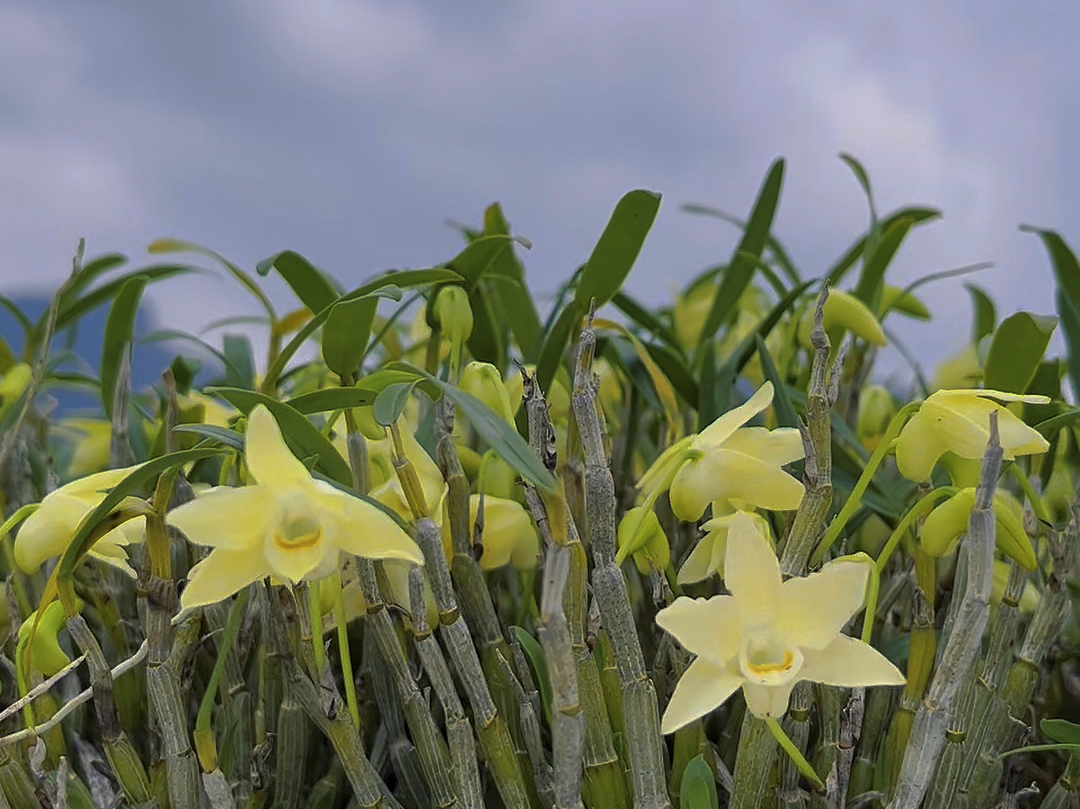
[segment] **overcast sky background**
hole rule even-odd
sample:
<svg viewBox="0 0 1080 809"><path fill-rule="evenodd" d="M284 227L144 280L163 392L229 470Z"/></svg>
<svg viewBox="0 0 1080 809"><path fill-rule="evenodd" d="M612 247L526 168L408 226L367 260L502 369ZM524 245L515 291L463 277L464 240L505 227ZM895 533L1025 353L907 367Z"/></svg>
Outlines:
<svg viewBox="0 0 1080 809"><path fill-rule="evenodd" d="M0 1L0 292L46 294L67 275L77 237L86 236L90 255L119 250L143 265L150 241L169 235L211 246L246 267L283 248L297 249L350 287L383 269L430 266L456 254L461 239L444 221L478 222L485 205L499 199L514 228L535 246L523 256L533 289L548 293L587 256L619 196L637 186L664 193L662 212L628 284L631 292L653 303L668 301L678 284L729 256L738 234L723 222L682 213L680 204L699 201L745 216L770 161L784 155L789 167L775 231L807 276L821 274L866 226L866 202L837 152L850 151L867 165L882 211L913 202L940 207L946 218L914 232L890 278L904 283L925 273L989 259L997 266L974 279L947 280L923 291L937 322L893 324L928 366L965 342L971 317L963 280L975 280L993 293L1001 311L1053 312L1052 272L1038 239L1016 230L1024 222L1058 229L1080 249L1080 61L1076 57L1080 3L1068 0L1031 4L1005 0L913 0L909 3L647 0L442 3L401 0L229 0L179 3ZM149 296L159 323L193 332L216 318L259 311L231 281L200 276L158 285ZM291 306L287 290L268 280L274 301Z"/></svg>

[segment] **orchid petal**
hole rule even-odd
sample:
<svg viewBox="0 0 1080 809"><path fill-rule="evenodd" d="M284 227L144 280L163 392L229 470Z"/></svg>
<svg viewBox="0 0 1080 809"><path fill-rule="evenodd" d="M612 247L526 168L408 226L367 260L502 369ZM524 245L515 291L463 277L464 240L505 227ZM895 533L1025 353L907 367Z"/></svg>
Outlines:
<svg viewBox="0 0 1080 809"><path fill-rule="evenodd" d="M215 603L224 599L251 583L270 574L269 567L261 552L261 547L251 550L215 550L205 559L194 566L189 573L189 580L181 595L181 609L184 610Z"/></svg>
<svg viewBox="0 0 1080 809"><path fill-rule="evenodd" d="M780 624L788 640L806 650L820 650L833 641L847 622L863 605L869 567L865 563L840 561L827 564L822 570L807 577L790 579L782 584Z"/></svg>
<svg viewBox="0 0 1080 809"><path fill-rule="evenodd" d="M743 684L743 678L730 666L723 666L705 658L698 658L689 666L680 679L664 713L661 728L662 734L669 734L707 714L727 700Z"/></svg>
<svg viewBox="0 0 1080 809"><path fill-rule="evenodd" d="M751 398L741 405L721 415L700 433L694 443L695 448L705 448L717 446L724 443L735 431L767 408L772 402L774 391L772 383L767 381L755 392Z"/></svg>
<svg viewBox="0 0 1080 809"><path fill-rule="evenodd" d="M741 511L735 515L728 533L725 563L725 584L737 600L742 622L745 627L775 623L781 594L781 581L779 561L770 543L762 536L749 513Z"/></svg>
<svg viewBox="0 0 1080 809"><path fill-rule="evenodd" d="M771 717L776 718L782 717L787 711L791 693L797 679L783 684L774 686L755 683L745 683L743 688L748 710L755 716L759 718Z"/></svg>
<svg viewBox="0 0 1080 809"><path fill-rule="evenodd" d="M857 687L872 685L903 685L906 681L904 675L883 655L872 647L857 639L838 634L831 643L821 650L806 650L803 666L799 673L798 678L836 686Z"/></svg>
<svg viewBox="0 0 1080 809"><path fill-rule="evenodd" d="M258 405L249 413L247 432L245 436L245 457L250 473L259 484L272 487L280 487L302 485L311 481L311 474L285 444L279 426L265 405Z"/></svg>
<svg viewBox="0 0 1080 809"><path fill-rule="evenodd" d="M710 659L719 664L737 657L742 631L737 607L734 597L721 595L706 599L691 599L685 596L677 598L672 604L657 613L656 621L659 626L678 640L681 645L692 653Z"/></svg>
<svg viewBox="0 0 1080 809"><path fill-rule="evenodd" d="M207 490L193 500L170 511L166 521L182 531L191 543L230 550L260 547L278 514L277 500L272 491L264 486L255 485L238 488L218 487Z"/></svg>

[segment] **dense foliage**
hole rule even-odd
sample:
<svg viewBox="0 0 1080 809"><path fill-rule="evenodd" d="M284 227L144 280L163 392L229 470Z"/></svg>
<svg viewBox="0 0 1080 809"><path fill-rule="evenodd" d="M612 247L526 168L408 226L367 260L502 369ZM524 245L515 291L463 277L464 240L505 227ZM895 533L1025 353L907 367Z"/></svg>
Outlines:
<svg viewBox="0 0 1080 809"><path fill-rule="evenodd" d="M1059 234L1040 230L1058 287L1056 316L1017 312L999 321L993 300L969 283L974 312L970 345L927 377L913 357L911 390L883 387L872 371L896 317L928 320L923 285L982 266L931 274L901 290L888 282L888 269L911 232L938 219L938 210L910 206L879 217L863 166L844 155L869 202L870 226L823 277L806 277L772 231L785 164L773 164L745 221L698 205L688 210L734 224L743 234L731 258L697 276L670 306L650 308L622 289L661 206L658 194L633 190L618 202L592 253L541 313L520 262L529 245L492 204L457 256L433 268L384 273L349 291L293 250L271 256L251 274L202 246L168 239L149 250L194 259L128 270L121 255L82 260L37 321L0 296L23 335L22 346L0 344L0 496L4 497L0 807L482 807L900 807L1080 806L1079 526L1074 477L1080 464L1080 342L1080 262ZM264 315L254 331L227 320L219 346L179 332L136 335L135 316L147 285L190 273L209 261L257 298ZM161 342L184 348L151 388L131 390L132 353ZM87 313L109 307L96 371L76 355L73 335ZM296 310L279 313L259 284L276 272L296 295ZM99 414L76 417L53 397L73 388L100 399ZM1055 329L1062 329L1066 355L1045 357ZM269 335L257 351L249 334Z"/></svg>

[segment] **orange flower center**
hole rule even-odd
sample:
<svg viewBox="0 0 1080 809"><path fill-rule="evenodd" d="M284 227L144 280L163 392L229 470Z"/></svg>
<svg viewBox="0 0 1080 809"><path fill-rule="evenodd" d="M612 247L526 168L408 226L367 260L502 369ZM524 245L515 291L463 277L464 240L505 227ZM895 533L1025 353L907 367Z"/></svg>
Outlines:
<svg viewBox="0 0 1080 809"><path fill-rule="evenodd" d="M774 638L764 636L748 638L740 652L739 659L740 670L744 677L753 682L764 685L782 685L790 681L802 666L803 656L798 648Z"/></svg>

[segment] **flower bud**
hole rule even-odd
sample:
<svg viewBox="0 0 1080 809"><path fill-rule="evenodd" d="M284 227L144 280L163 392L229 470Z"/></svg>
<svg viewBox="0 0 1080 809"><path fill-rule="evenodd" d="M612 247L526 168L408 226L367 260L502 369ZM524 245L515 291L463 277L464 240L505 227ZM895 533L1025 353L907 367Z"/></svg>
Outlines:
<svg viewBox="0 0 1080 809"><path fill-rule="evenodd" d="M514 413L511 408L510 399L499 371L494 365L484 362L474 361L467 364L463 370L458 385L461 390L479 399L512 426L514 425Z"/></svg>
<svg viewBox="0 0 1080 809"><path fill-rule="evenodd" d="M456 285L446 285L439 290L434 305L434 313L435 319L444 333L453 342L462 343L471 336L473 328L473 316L469 302L467 293L464 288Z"/></svg>
<svg viewBox="0 0 1080 809"><path fill-rule="evenodd" d="M859 439L868 450L873 451L877 446L897 411L891 394L884 386L868 385L861 390L856 432Z"/></svg>
<svg viewBox="0 0 1080 809"><path fill-rule="evenodd" d="M922 546L930 556L939 557L951 551L959 538L967 532L971 513L975 504L976 488L965 488L935 508L927 517L923 525L921 537ZM1014 498L1005 491L997 491L994 496L995 536L997 548L1028 570L1035 569L1037 562L1031 542L1023 528L1022 510Z"/></svg>
<svg viewBox="0 0 1080 809"><path fill-rule="evenodd" d="M888 343L878 320L863 302L850 293L835 289L830 289L823 311L823 326L827 332L847 330L868 343L881 347ZM813 326L814 309L810 307L804 314L800 324L799 340L806 348L811 346L810 337Z"/></svg>
<svg viewBox="0 0 1080 809"><path fill-rule="evenodd" d="M647 575L653 570L664 570L670 563L670 548L668 539L652 509L640 505L627 511L620 523L617 534L618 551L616 561L620 565L628 555L633 555L635 564L642 575Z"/></svg>
<svg viewBox="0 0 1080 809"><path fill-rule="evenodd" d="M924 320L931 320L931 314L923 302L916 297L913 293L891 285L886 284L883 289L879 310L879 319L883 319L888 312L893 311L903 314L913 319Z"/></svg>
<svg viewBox="0 0 1080 809"><path fill-rule="evenodd" d="M31 613L20 626L18 636L18 643L23 655L29 655L29 668L47 677L57 673L71 662L69 656L59 647L58 634L66 625L66 616L62 604L58 601L54 601L46 609L35 630L37 612ZM77 605L81 611L81 600Z"/></svg>

